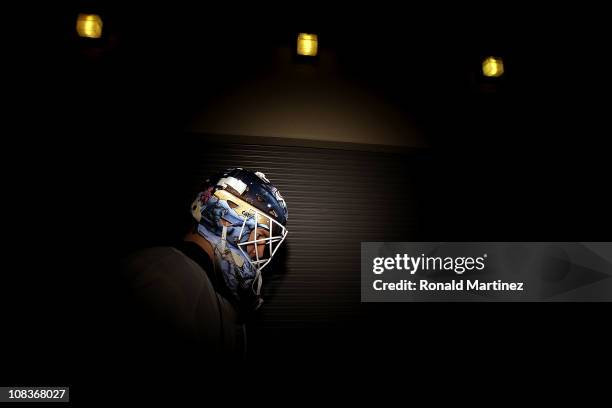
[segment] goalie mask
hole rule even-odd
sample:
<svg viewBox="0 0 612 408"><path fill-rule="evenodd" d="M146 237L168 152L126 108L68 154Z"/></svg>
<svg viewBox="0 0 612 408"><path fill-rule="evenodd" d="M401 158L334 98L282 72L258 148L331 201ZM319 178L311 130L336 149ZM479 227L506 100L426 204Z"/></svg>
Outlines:
<svg viewBox="0 0 612 408"><path fill-rule="evenodd" d="M261 271L271 260L286 237L287 233L286 225L288 214L286 204L278 189L272 185L263 173L237 168L232 168L206 181L204 188L198 195L191 208L193 217L198 221L198 233L208 240L213 246L215 257L215 267L221 269L226 285L239 302L252 297L256 299L256 308L261 302L260 293L262 284Z"/></svg>

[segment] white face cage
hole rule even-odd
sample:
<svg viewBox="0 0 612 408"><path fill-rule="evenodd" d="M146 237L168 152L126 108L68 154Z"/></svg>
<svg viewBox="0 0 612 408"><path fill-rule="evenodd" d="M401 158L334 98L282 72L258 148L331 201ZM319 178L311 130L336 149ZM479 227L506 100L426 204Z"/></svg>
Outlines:
<svg viewBox="0 0 612 408"><path fill-rule="evenodd" d="M287 229L281 224L271 217L253 207L251 217L245 217L239 234L238 236L242 237L248 220L254 217L255 226L253 235L255 239L237 243L239 249L256 271L256 275L253 290L259 296L262 284L261 273L262 269L269 263L285 239L288 233ZM267 246L268 257L259 258L259 246L263 244ZM264 230L268 232L269 236L258 239L258 229ZM250 256L247 249L249 245L254 245L255 260ZM280 234L272 235L277 232L278 230Z"/></svg>

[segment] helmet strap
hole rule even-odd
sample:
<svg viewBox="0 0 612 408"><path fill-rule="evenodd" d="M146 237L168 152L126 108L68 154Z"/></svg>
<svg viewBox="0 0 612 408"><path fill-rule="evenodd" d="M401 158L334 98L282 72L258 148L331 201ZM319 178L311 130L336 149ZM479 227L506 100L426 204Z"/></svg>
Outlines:
<svg viewBox="0 0 612 408"><path fill-rule="evenodd" d="M223 225L222 233L221 238L221 251L222 253L225 252L226 248L227 225Z"/></svg>

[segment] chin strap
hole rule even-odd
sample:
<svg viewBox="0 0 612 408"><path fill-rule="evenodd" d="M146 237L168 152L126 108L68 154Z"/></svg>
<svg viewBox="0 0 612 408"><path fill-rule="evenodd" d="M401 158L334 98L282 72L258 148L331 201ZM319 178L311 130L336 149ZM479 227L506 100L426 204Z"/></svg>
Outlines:
<svg viewBox="0 0 612 408"><path fill-rule="evenodd" d="M223 254L225 252L227 240L226 241L227 233L227 226L223 225L222 233L221 238L221 245L220 249Z"/></svg>

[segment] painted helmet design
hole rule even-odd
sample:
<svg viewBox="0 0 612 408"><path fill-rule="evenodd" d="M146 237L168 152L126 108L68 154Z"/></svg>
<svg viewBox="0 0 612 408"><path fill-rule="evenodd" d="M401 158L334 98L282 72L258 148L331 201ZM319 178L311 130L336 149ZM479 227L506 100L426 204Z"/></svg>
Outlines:
<svg viewBox="0 0 612 408"><path fill-rule="evenodd" d="M191 207L192 214L201 227L220 238L224 251L237 249L257 273L253 281L253 290L258 296L261 288L261 271L271 260L285 239L288 232L286 228L288 213L285 201L278 189L262 173L239 168L231 168L206 180L203 190L197 196Z"/></svg>

